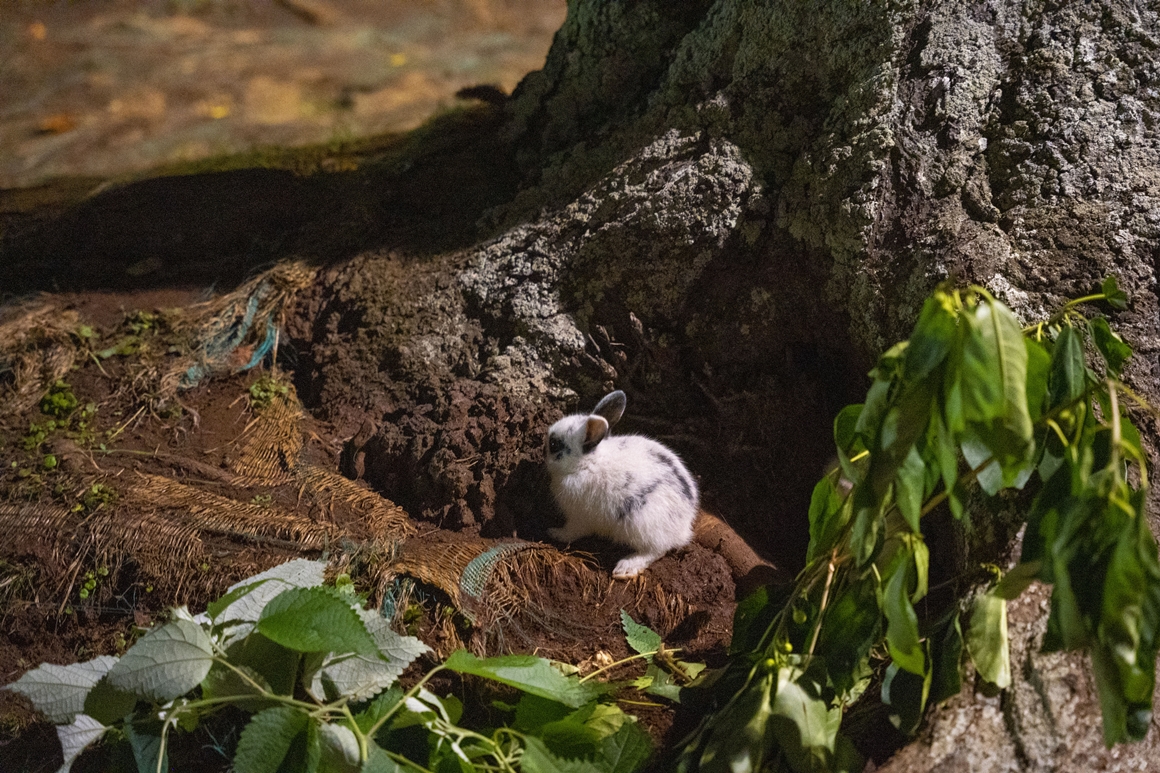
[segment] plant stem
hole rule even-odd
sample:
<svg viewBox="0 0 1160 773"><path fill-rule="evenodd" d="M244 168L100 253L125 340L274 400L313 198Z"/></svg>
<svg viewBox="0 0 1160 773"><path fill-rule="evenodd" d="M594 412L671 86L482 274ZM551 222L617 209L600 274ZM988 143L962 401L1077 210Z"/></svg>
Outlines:
<svg viewBox="0 0 1160 773"><path fill-rule="evenodd" d="M822 623L828 602L828 598L836 568L837 548L835 547L832 552L828 567L826 579L821 600L819 606L818 617L808 650L807 655L812 656L819 637Z"/></svg>
<svg viewBox="0 0 1160 773"><path fill-rule="evenodd" d="M577 681L583 683L599 674L634 660L650 658L657 654L659 650L645 653L639 653L622 659L597 669ZM674 653L679 652L680 649L669 650Z"/></svg>

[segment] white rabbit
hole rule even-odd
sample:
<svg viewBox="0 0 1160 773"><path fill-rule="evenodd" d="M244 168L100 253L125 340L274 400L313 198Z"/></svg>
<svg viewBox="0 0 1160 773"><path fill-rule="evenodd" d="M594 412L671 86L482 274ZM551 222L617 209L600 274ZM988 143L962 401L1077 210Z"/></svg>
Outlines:
<svg viewBox="0 0 1160 773"><path fill-rule="evenodd" d="M629 435L609 437L610 428L622 417L626 404L625 393L617 389L603 398L590 415L577 414L564 417L549 428L546 441L546 464L551 477L551 491L566 519L564 527L547 530L552 538L566 543L587 535L598 535L632 548L634 552L617 563L612 577L622 579L634 577L667 552L684 546L692 540L699 499L696 483L675 452L647 437Z"/></svg>

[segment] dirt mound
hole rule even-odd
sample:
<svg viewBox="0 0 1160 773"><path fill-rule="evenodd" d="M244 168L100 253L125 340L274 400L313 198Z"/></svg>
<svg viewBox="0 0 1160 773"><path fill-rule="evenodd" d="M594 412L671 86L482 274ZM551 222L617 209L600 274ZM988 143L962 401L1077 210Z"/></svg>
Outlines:
<svg viewBox="0 0 1160 773"><path fill-rule="evenodd" d="M472 480L478 459L463 458L456 439L467 416L493 438L482 467L509 470L499 486L538 486L538 462L502 456L522 444L504 442L504 433L541 434L551 410L546 405L519 415L523 403L493 384L436 395L419 411L386 411L374 400L332 412L343 422L377 427L346 439L336 424L304 410L291 378L274 363L293 296L312 287L314 273L292 264L264 273L225 296L179 309L133 310L111 325L95 321L120 316L99 304L70 309L52 295L7 312L0 347L0 388L6 393L0 418L0 526L8 536L0 548L0 681L8 682L40 660L66 662L121 650L169 605L186 604L196 610L237 580L295 556L330 557L334 572L348 572L385 611L443 653L464 645L480 653L534 651L574 663L628 654L618 620L622 608L695 656L719 658L730 633L735 584L724 559L696 544L660 561L644 576L628 583L609 579L616 550L593 540L591 554L566 554L543 542L516 539L489 520L490 539L470 517L480 502L449 488L445 513L411 512L352 478L368 467L387 464L389 446L363 442L421 426L438 445L434 459ZM0 708L6 727L23 727L32 717L12 694L2 693ZM553 518L550 502L527 518L545 526ZM396 462L391 475L422 481L422 476ZM662 717L652 723L659 734L671 721ZM109 295L109 304L133 300ZM440 421L453 429L441 436ZM387 389L373 400L391 399Z"/></svg>

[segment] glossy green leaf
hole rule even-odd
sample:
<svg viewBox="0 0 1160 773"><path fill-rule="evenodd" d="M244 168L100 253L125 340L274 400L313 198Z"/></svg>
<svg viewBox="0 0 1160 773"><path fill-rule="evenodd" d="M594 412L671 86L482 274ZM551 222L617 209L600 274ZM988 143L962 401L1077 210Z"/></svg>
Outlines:
<svg viewBox="0 0 1160 773"><path fill-rule="evenodd" d="M1073 402L1082 395L1086 387L1086 368L1081 337L1074 328L1068 325L1062 328L1053 346L1050 370L1048 382L1049 388L1049 408Z"/></svg>
<svg viewBox="0 0 1160 773"><path fill-rule="evenodd" d="M806 559L808 563L823 552L831 549L835 540L848 520L851 508L847 506L848 494L839 490L830 474L820 480L813 490L808 514L810 529L810 538Z"/></svg>
<svg viewBox="0 0 1160 773"><path fill-rule="evenodd" d="M895 486L895 497L898 508L913 532L920 533L921 529L919 522L923 502L925 498L926 464L914 446L910 450L903 463L897 470Z"/></svg>
<svg viewBox="0 0 1160 773"><path fill-rule="evenodd" d="M303 652L323 652L354 653L379 657L379 649L357 613L339 592L327 586L287 589L269 602L262 611L257 623L257 630L268 639L292 650Z"/></svg>
<svg viewBox="0 0 1160 773"><path fill-rule="evenodd" d="M1125 363L1132 355L1132 349L1119 335L1112 331L1106 319L1102 317L1097 317L1090 320L1090 326L1094 344L1105 360L1109 373L1118 378Z"/></svg>
<svg viewBox="0 0 1160 773"><path fill-rule="evenodd" d="M854 448L857 437L856 431L863 408L862 404L846 405L835 417L833 430L835 442L838 449L849 452Z"/></svg>
<svg viewBox="0 0 1160 773"><path fill-rule="evenodd" d="M896 570L885 582L882 592L881 609L887 621L887 643L892 659L899 667L918 675L923 675L926 669L925 657L919 638L917 617L910 600L910 578L912 574L912 565L910 560L900 563Z"/></svg>
<svg viewBox="0 0 1160 773"><path fill-rule="evenodd" d="M1002 303L988 301L979 303L966 317L969 322L969 334L964 341L960 374L962 385L964 418L1004 469L1022 463L1032 440L1032 426L1027 404L1026 384L1028 355L1020 325Z"/></svg>
<svg viewBox="0 0 1160 773"><path fill-rule="evenodd" d="M958 613L949 616L933 638L931 656L932 663L930 693L928 698L929 702L937 704L959 693L961 689L961 673L960 668L963 645L963 639Z"/></svg>
<svg viewBox="0 0 1160 773"><path fill-rule="evenodd" d="M1026 588L1039 577L1042 566L1042 561L1036 560L1017 564L1004 574L1000 581L991 591L998 599L1013 600L1019 597Z"/></svg>
<svg viewBox="0 0 1160 773"><path fill-rule="evenodd" d="M444 662L447 668L456 672L488 678L517 688L526 692L576 708L596 698L600 693L598 687L588 682L582 683L575 677L567 677L551 666L547 660L529 655L509 655L481 659L464 650L457 650Z"/></svg>
<svg viewBox="0 0 1160 773"><path fill-rule="evenodd" d="M783 666L778 671L776 687L771 708L770 725L780 750L797 770L813 769L824 763L834 751L836 734L840 723L840 712L831 712L826 702L820 698L815 687L801 670L791 666Z"/></svg>
<svg viewBox="0 0 1160 773"><path fill-rule="evenodd" d="M773 749L772 706L772 695L777 675L777 670L762 668L762 672L758 674L740 694L717 715L716 732L710 735L702 747L686 750L678 764L678 771L697 771L701 773L758 773Z"/></svg>
<svg viewBox="0 0 1160 773"><path fill-rule="evenodd" d="M1105 297L1107 302L1114 308L1118 310L1125 310L1128 305L1128 297L1123 291L1119 289L1115 276L1108 276L1102 284L1101 290Z"/></svg>
<svg viewBox="0 0 1160 773"><path fill-rule="evenodd" d="M845 691L853 688L855 674L881 636L881 617L879 612L874 575L869 573L866 578L840 591L831 603L826 615L826 622L820 633L817 652L825 657L836 690Z"/></svg>
<svg viewBox="0 0 1160 773"><path fill-rule="evenodd" d="M891 663L885 673L881 690L882 701L889 709L889 720L902 734L911 735L917 731L925 711L930 691L932 677L929 670L922 674L914 674L899 667L897 663Z"/></svg>
<svg viewBox="0 0 1160 773"><path fill-rule="evenodd" d="M1041 417L1045 409L1048 398L1048 380L1051 368L1051 355L1043 345L1029 337L1024 339L1027 352L1027 363L1026 396L1029 415L1033 423Z"/></svg>
<svg viewBox="0 0 1160 773"><path fill-rule="evenodd" d="M957 317L950 297L939 289L925 301L905 352L904 378L908 381L912 382L925 378L945 360L953 344L957 325Z"/></svg>
<svg viewBox="0 0 1160 773"><path fill-rule="evenodd" d="M1011 678L1007 621L1007 600L988 592L978 595L974 601L966 644L980 677L1002 689L1010 686Z"/></svg>

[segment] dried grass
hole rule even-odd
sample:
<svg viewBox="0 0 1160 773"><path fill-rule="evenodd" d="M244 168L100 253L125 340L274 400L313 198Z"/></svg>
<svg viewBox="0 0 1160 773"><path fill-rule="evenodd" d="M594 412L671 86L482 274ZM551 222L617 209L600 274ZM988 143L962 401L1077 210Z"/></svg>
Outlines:
<svg viewBox="0 0 1160 773"><path fill-rule="evenodd" d="M76 361L77 348L71 333L77 329L79 321L77 313L71 310L61 310L50 302L40 301L9 307L0 316L0 416L19 414L33 407L51 384L65 375Z"/></svg>
<svg viewBox="0 0 1160 773"><path fill-rule="evenodd" d="M222 296L187 308L174 327L175 333L189 332L194 340L193 353L179 359L160 377L160 396L171 397L180 390L196 386L203 378L224 372L239 372L259 364L269 352L277 352L278 332L282 325L286 307L297 293L311 284L317 272L301 261L278 265Z"/></svg>
<svg viewBox="0 0 1160 773"><path fill-rule="evenodd" d="M235 457L230 460L229 466L242 484L273 486L284 484L294 479L294 471L303 447L303 441L300 426L302 411L298 401L288 396L279 396L255 418L251 427L243 436L243 441Z"/></svg>

